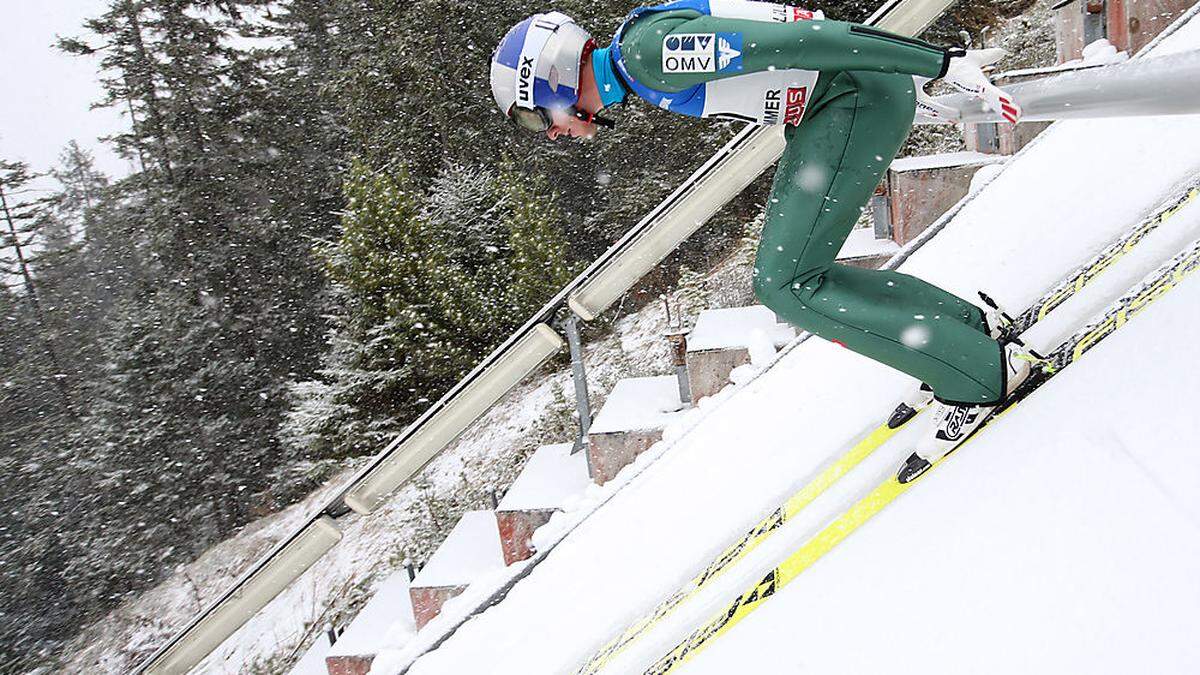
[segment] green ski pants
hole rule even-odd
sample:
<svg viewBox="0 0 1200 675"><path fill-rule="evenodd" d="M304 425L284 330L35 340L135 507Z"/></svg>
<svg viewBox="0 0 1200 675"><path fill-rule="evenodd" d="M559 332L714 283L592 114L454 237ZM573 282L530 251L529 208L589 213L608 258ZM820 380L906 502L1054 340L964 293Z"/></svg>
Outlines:
<svg viewBox="0 0 1200 675"><path fill-rule="evenodd" d="M833 262L881 178L910 131L915 107L911 75L858 71L822 71L811 106L802 123L785 131L787 146L777 168L755 267L754 291L760 301L790 323L906 373L931 386L940 400L963 403L992 403L1004 397L1001 345L987 334L983 312L973 304L914 277L892 271L866 270Z"/></svg>

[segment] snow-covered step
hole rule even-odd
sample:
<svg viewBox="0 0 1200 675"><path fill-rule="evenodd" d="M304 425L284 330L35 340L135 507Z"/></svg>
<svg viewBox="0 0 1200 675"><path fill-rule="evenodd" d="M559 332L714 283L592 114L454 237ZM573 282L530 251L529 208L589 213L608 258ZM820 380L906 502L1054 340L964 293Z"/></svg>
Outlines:
<svg viewBox="0 0 1200 675"><path fill-rule="evenodd" d="M682 414L687 405L681 401L678 380L673 376L624 379L617 383L588 432L588 459L593 481L602 485L616 476L620 469L633 462L636 456L661 439L663 428Z"/></svg>
<svg viewBox="0 0 1200 675"><path fill-rule="evenodd" d="M702 311L688 337L687 364L689 387L693 405L706 396L715 395L729 383L731 373L736 367L751 363L754 352L762 352L769 356L795 338L796 330L788 324L778 322L775 313L763 305Z"/></svg>
<svg viewBox="0 0 1200 675"><path fill-rule="evenodd" d="M327 675L328 671L325 659L331 648L330 637L327 633L323 632L314 638L312 643L303 655L289 671L289 675Z"/></svg>
<svg viewBox="0 0 1200 675"><path fill-rule="evenodd" d="M547 522L555 511L561 509L568 500L582 494L590 483L585 454L581 452L572 454L573 442L540 447L530 458L499 504L495 513L505 565L529 558L533 552L531 541L534 531Z"/></svg>
<svg viewBox="0 0 1200 675"><path fill-rule="evenodd" d="M332 647L328 647L324 660L328 675L367 675L380 648L385 645L392 649L407 641L416 631L410 597L410 584L407 571L399 571L386 579Z"/></svg>
<svg viewBox="0 0 1200 675"><path fill-rule="evenodd" d="M494 514L489 511L473 511L465 513L445 540L411 584L410 595L415 626L418 630L439 614L445 602L463 592L474 581L489 573L505 566L501 548L499 532Z"/></svg>
<svg viewBox="0 0 1200 675"><path fill-rule="evenodd" d="M951 207L968 194L974 174L984 167L1005 162L1009 157L973 152L955 152L900 159L893 162L887 176L888 214L893 241L901 245L906 244L917 237Z"/></svg>
<svg viewBox="0 0 1200 675"><path fill-rule="evenodd" d="M838 254L837 261L841 263L859 267L877 269L899 251L901 247L892 238L879 238L872 227L854 229L844 243Z"/></svg>

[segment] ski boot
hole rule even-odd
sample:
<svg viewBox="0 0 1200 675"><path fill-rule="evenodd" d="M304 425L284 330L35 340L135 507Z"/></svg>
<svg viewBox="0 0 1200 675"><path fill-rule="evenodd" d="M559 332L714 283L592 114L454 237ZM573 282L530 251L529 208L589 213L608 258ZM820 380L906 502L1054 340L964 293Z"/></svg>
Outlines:
<svg viewBox="0 0 1200 675"><path fill-rule="evenodd" d="M989 309L984 313L988 335L1004 344L1018 339L1013 334L1015 327L1015 321L999 304L984 292L979 291L979 296ZM889 418L887 425L889 429L898 429L916 416L918 412L932 403L934 399L934 393L929 385L922 383L919 390L911 394L899 403Z"/></svg>
<svg viewBox="0 0 1200 675"><path fill-rule="evenodd" d="M934 464L953 450L980 427L989 417L998 405L958 405L936 401L930 419L932 432L919 443L915 452L909 456L897 474L897 480L902 484L909 483L930 469ZM1005 397L1011 396L1016 389L1027 380L1032 370L1032 364L1040 358L1017 340L1004 344L1005 386Z"/></svg>
<svg viewBox="0 0 1200 675"><path fill-rule="evenodd" d="M919 389L901 402L895 409L889 419L887 425L889 429L898 429L916 416L918 412L933 402L934 396L932 388L926 384L921 384Z"/></svg>

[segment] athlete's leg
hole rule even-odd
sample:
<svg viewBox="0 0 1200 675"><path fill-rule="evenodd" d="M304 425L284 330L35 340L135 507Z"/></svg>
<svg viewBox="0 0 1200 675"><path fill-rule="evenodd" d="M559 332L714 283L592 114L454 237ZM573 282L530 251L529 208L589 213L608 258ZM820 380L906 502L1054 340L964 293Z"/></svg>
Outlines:
<svg viewBox="0 0 1200 675"><path fill-rule="evenodd" d="M787 129L787 147L777 169L756 265L754 285L757 298L789 322L909 374L930 385L942 400L977 403L997 401L1002 395L1001 346L987 335L981 309L922 280L897 272L868 270L832 263L883 174L908 134L914 111L913 82L908 76L860 72L824 73L814 104L801 126Z"/></svg>

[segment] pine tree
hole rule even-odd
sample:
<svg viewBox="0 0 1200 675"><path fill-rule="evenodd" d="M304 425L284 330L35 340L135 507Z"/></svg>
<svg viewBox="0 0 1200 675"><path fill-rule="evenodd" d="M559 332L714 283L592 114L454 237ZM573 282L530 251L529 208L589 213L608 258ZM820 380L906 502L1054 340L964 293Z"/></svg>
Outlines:
<svg viewBox="0 0 1200 675"><path fill-rule="evenodd" d="M450 330L430 308L445 291L427 271L446 266L434 230L420 216L420 197L404 174L373 172L361 163L354 165L345 185L347 206L338 240L319 249L340 307L331 320L330 352L324 357L319 379L292 385L293 408L284 427L284 436L307 450L310 458L359 454L377 449L428 403L427 392L447 387L447 382L466 360L466 355L455 349Z"/></svg>
<svg viewBox="0 0 1200 675"><path fill-rule="evenodd" d="M301 381L291 387L293 405L282 433L293 445L307 449L312 459L373 451L423 411L569 281L576 268L568 260L554 200L537 185L528 186L511 170L503 174L457 166L447 167L423 195L403 173L375 172L357 163L346 186L348 206L338 241L321 249L340 310L330 318L329 350L318 380Z"/></svg>
<svg viewBox="0 0 1200 675"><path fill-rule="evenodd" d="M707 275L683 265L680 269L678 297L679 303L678 308L681 324L688 327L693 326L700 312L708 308Z"/></svg>
<svg viewBox="0 0 1200 675"><path fill-rule="evenodd" d="M563 229L563 216L557 205L557 196L550 192L543 179L525 177L510 163L501 166L499 183L510 204L504 220L512 252L509 263L512 273L508 288L510 316L517 320L517 326L539 309L582 270L582 265L570 259L568 245Z"/></svg>
<svg viewBox="0 0 1200 675"><path fill-rule="evenodd" d="M26 164L0 160L0 223L4 255L0 256L0 275L19 278L25 301L37 327L42 351L51 370L49 374L59 392L63 413L74 416L68 373L51 336L48 312L44 304L39 282L35 280L35 266L41 262L44 249L56 232L57 224L52 212L54 197L30 197L34 190L30 184L36 176L30 172Z"/></svg>

